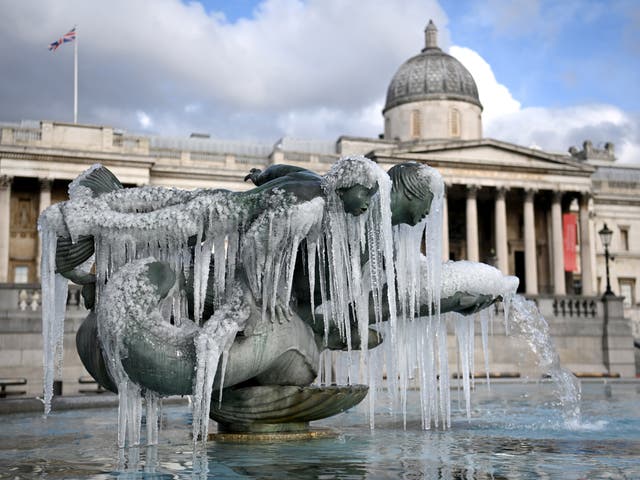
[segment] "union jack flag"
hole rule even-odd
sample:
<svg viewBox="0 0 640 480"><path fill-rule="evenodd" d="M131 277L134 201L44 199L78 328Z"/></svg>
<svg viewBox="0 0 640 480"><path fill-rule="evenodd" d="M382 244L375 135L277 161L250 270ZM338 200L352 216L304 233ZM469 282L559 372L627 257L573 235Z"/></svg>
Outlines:
<svg viewBox="0 0 640 480"><path fill-rule="evenodd" d="M74 41L76 38L76 27L72 28L72 29L57 40L53 42L49 45L49 50L54 51L60 46L64 43L68 43Z"/></svg>

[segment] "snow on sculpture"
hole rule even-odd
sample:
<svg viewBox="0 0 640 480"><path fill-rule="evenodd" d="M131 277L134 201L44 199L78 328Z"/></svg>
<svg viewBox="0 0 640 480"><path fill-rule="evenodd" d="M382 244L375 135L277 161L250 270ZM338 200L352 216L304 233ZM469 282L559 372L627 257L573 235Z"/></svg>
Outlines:
<svg viewBox="0 0 640 480"><path fill-rule="evenodd" d="M307 428L309 421L332 415L359 403L367 394L367 387L356 385L356 379L374 387L386 369L391 387L403 403L416 370L425 428L450 425L445 311L471 314L514 296L518 281L487 265L468 262L441 263L440 242L444 186L438 171L412 161L394 166L388 174L372 161L362 156L341 158L325 175L286 165L274 165L262 172L255 169L247 176L257 187L244 192L209 189L189 191L156 187L124 188L112 173L96 164L69 185L69 200L49 207L38 220L42 239L43 328L45 339L45 413L49 413L55 369L60 367L67 278L83 286L83 298L91 312L78 332L78 351L88 371L105 388L118 392L120 403L118 445L139 445L142 403L145 398L149 443L157 442L156 418L158 399L168 395L192 395L194 440L206 440L209 416L230 431L294 430ZM352 386L310 386L326 364L325 350L345 350ZM384 350L386 365L377 364L376 351ZM262 410L255 408L256 398L262 399ZM419 252L424 240L426 257Z"/></svg>

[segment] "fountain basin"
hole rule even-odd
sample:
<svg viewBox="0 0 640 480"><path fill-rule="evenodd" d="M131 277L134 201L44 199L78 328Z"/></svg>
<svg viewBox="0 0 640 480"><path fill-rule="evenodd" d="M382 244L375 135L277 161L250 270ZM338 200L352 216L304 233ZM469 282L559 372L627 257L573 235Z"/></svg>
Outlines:
<svg viewBox="0 0 640 480"><path fill-rule="evenodd" d="M192 478L206 471L214 478L423 478L453 479L458 478L562 478L566 480L585 478L640 478L640 381L588 381L582 380L582 422L567 426L552 391L554 385L547 381L529 383L493 381L489 390L484 382L477 381L473 398L471 419L465 417L462 394L458 403L456 389L452 390L452 429L422 431L417 392L409 392L407 427L403 430L400 409L391 409L383 402L378 405L375 430L370 430L366 402L347 412L311 424L337 431L339 436L294 442L270 441L252 444L249 450L236 445L215 441L207 443L206 458L194 462L189 427L191 415L185 405L164 406L159 446L141 448L140 463L124 467L117 464L116 428L117 408L56 411L46 420L39 414L14 414L1 416L3 427L0 431L0 471L14 477L109 478L124 470L141 472L136 478Z"/></svg>

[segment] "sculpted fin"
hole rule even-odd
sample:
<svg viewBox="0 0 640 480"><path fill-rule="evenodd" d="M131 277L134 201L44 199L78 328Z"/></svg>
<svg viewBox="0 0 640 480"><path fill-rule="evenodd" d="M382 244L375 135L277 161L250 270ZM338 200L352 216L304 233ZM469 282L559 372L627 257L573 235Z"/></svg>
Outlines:
<svg viewBox="0 0 640 480"><path fill-rule="evenodd" d="M112 172L101 164L95 164L81 175L69 185L69 197L73 199L80 187L86 187L92 192L92 196L96 197L102 194L125 188L122 184Z"/></svg>
<svg viewBox="0 0 640 480"><path fill-rule="evenodd" d="M82 264L94 254L94 237L89 235L79 237L76 243L72 242L71 238L67 237L58 237L56 249L56 272L61 273L70 271Z"/></svg>

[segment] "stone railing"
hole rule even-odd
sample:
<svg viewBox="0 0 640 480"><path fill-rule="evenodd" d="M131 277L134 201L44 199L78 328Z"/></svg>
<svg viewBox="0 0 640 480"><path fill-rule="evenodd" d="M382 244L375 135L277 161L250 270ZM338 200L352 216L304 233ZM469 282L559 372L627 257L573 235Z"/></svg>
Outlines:
<svg viewBox="0 0 640 480"><path fill-rule="evenodd" d="M18 144L22 145L29 144L36 144L41 141L42 136L40 128L31 127L9 126L0 126L0 144Z"/></svg>
<svg viewBox="0 0 640 480"><path fill-rule="evenodd" d="M42 296L41 289L39 284L0 284L0 313L8 314L20 312L40 312L42 304ZM81 297L81 287L76 285L70 284L67 299L67 309L84 309Z"/></svg>
<svg viewBox="0 0 640 480"><path fill-rule="evenodd" d="M530 298L535 301L540 311L545 318L568 319L588 319L601 318L603 313L602 300L598 297L589 297L574 295L561 296L545 295L541 295Z"/></svg>
<svg viewBox="0 0 640 480"><path fill-rule="evenodd" d="M113 133L112 142L113 147L119 148L123 148L125 151L130 150L136 150L142 148L146 148L148 141L142 137L129 135L125 135L120 133Z"/></svg>
<svg viewBox="0 0 640 480"><path fill-rule="evenodd" d="M315 165L317 169L324 170L339 158L333 143L297 140L284 138L279 149L265 143L203 139L204 140L133 135L107 127L50 122L27 122L23 124L0 124L0 145L27 146L43 148L76 148L113 153L134 154L154 157L174 165L178 163L204 162L227 167L236 165L265 167L272 163L290 163L302 165ZM304 151L306 147L313 151Z"/></svg>

